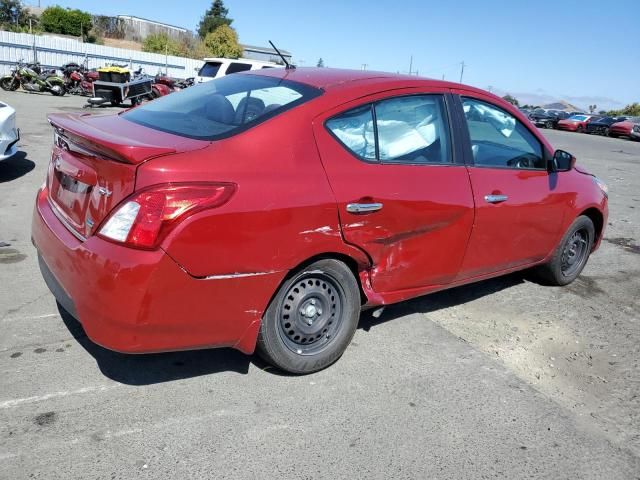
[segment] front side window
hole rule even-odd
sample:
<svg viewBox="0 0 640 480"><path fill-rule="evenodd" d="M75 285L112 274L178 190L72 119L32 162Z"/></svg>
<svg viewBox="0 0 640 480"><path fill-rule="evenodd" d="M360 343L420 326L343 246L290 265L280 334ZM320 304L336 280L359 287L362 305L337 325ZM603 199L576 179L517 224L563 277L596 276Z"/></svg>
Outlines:
<svg viewBox="0 0 640 480"><path fill-rule="evenodd" d="M125 119L150 128L190 138L205 140L213 140L225 138L245 130L275 115L321 95L321 90L307 85L277 78L250 74L225 76L157 99L122 114Z"/></svg>
<svg viewBox="0 0 640 480"><path fill-rule="evenodd" d="M502 168L546 169L546 165L543 155L542 145L528 129L513 116L505 111L493 105L472 98L463 98L463 109L470 137L473 157L475 165Z"/></svg>
<svg viewBox="0 0 640 480"><path fill-rule="evenodd" d="M375 160L386 163L426 164L451 163L449 132L443 95L415 95L391 98L355 108L330 119L326 123L327 127L347 149L364 160Z"/></svg>
<svg viewBox="0 0 640 480"><path fill-rule="evenodd" d="M198 73L199 77L215 78L221 66L221 62L206 62L201 68Z"/></svg>

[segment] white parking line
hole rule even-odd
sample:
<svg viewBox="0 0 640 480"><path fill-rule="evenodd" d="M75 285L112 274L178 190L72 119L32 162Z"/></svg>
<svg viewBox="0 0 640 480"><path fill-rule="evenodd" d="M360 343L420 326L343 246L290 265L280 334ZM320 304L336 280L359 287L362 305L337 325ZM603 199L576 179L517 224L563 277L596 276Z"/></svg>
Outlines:
<svg viewBox="0 0 640 480"><path fill-rule="evenodd" d="M0 403L0 409L5 409L10 408L24 404L34 403L56 398L64 397L74 395L87 393L102 392L122 386L122 384L116 384L112 385L95 387L87 387L71 391L64 391L56 392L39 396L35 396L9 400Z"/></svg>
<svg viewBox="0 0 640 480"><path fill-rule="evenodd" d="M53 313L49 314L46 314L33 316L21 317L12 317L4 318L3 317L2 322L16 321L21 320L27 321L25 320L31 320L42 319L47 318L58 317L61 315L58 313Z"/></svg>

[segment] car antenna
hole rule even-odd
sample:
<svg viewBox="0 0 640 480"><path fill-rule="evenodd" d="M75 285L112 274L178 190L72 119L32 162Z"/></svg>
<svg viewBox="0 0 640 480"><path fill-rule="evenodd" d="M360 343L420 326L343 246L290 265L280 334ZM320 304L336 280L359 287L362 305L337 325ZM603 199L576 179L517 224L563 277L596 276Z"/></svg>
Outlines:
<svg viewBox="0 0 640 480"><path fill-rule="evenodd" d="M296 66L288 62L285 57L278 49L273 43L270 39L269 42L280 58L281 58L285 65L287 70L291 70L296 69Z"/></svg>

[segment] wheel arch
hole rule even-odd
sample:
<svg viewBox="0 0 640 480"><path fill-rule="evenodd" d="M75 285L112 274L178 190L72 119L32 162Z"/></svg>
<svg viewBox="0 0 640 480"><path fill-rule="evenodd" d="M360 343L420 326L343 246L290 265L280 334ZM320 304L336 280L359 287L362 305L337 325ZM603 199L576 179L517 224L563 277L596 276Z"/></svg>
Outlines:
<svg viewBox="0 0 640 480"><path fill-rule="evenodd" d="M602 212L598 209L594 207L590 207L580 213L580 216L586 216L593 222L595 230L596 235L594 241L594 246L598 244L604 228L604 216Z"/></svg>

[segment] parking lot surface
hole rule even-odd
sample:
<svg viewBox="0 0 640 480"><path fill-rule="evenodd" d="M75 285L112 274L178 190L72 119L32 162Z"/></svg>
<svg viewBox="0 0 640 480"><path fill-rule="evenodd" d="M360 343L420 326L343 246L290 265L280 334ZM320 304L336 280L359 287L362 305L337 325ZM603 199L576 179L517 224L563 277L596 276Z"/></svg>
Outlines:
<svg viewBox="0 0 640 480"><path fill-rule="evenodd" d="M225 349L138 356L115 354L90 342L76 321L60 311L41 278L30 238L30 219L36 190L45 178L52 137L45 113L80 110L83 98L1 92L0 99L16 108L22 135L19 155L0 164L0 479L145 478L463 478L638 479L640 467L640 142L545 130L552 144L576 154L579 164L601 177L610 186L610 218L602 248L593 256L579 280L565 288L543 287L521 273L436 294L387 308L379 320L365 313L352 345L337 364L317 374L301 377L281 375L256 358Z"/></svg>

